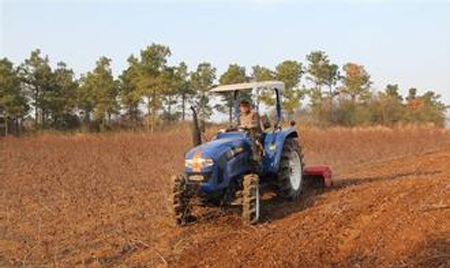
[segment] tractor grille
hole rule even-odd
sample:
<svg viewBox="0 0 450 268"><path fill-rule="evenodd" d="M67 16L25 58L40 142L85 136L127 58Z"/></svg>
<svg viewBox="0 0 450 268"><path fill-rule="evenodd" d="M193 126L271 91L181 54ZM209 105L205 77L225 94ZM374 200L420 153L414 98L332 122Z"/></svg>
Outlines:
<svg viewBox="0 0 450 268"><path fill-rule="evenodd" d="M207 173L209 174L197 174L189 175L188 178L190 182L198 183L207 182L211 176L211 173Z"/></svg>

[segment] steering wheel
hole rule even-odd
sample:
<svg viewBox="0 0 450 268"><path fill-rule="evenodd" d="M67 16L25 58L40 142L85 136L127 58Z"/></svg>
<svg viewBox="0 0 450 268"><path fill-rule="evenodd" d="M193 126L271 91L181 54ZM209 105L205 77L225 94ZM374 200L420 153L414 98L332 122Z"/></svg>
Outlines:
<svg viewBox="0 0 450 268"><path fill-rule="evenodd" d="M250 130L250 129L246 127L238 126L237 129L238 131L243 132L249 132Z"/></svg>
<svg viewBox="0 0 450 268"><path fill-rule="evenodd" d="M219 130L219 133L225 133L234 131L245 132L249 132L250 130L250 129L245 127L239 126L229 126L228 128L222 129Z"/></svg>

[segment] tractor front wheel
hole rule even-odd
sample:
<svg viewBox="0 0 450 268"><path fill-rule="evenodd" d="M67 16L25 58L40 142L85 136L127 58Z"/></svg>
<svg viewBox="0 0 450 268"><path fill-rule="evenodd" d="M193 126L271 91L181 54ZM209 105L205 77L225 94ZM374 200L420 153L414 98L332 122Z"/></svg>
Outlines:
<svg viewBox="0 0 450 268"><path fill-rule="evenodd" d="M189 222L192 217L191 214L191 208L189 202L191 197L189 191L186 177L182 175L178 175L173 177L173 183L174 181L173 190L173 195L172 197L174 214L175 218L175 223L178 225L184 225Z"/></svg>
<svg viewBox="0 0 450 268"><path fill-rule="evenodd" d="M243 187L242 196L243 194L242 203L242 217L245 222L249 224L255 224L258 222L260 215L260 198L259 179L258 175L254 174L249 174L244 176L243 181Z"/></svg>

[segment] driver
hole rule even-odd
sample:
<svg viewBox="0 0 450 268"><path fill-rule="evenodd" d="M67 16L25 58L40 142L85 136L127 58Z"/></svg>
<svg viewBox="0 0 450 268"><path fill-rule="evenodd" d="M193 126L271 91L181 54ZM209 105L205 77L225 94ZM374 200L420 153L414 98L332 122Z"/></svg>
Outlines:
<svg viewBox="0 0 450 268"><path fill-rule="evenodd" d="M240 119L239 126L240 128L249 129L250 136L252 143L252 150L253 154L252 159L252 166L253 172L257 173L261 173L261 165L263 153L263 147L261 141L261 129L260 118L257 112L252 111L251 103L246 100L242 100L239 105L240 115L239 119Z"/></svg>
<svg viewBox="0 0 450 268"><path fill-rule="evenodd" d="M239 107L240 111L240 122L239 127L251 130L255 130L260 131L260 122L258 113L252 111L252 108L250 102L246 100L242 100Z"/></svg>

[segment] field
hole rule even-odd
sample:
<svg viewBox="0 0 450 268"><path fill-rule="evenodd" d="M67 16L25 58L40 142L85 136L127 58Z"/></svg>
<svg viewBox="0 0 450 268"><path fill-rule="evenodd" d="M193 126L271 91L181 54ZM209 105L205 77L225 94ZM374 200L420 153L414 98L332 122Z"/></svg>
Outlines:
<svg viewBox="0 0 450 268"><path fill-rule="evenodd" d="M385 129L381 128L357 129L301 130L301 142L306 153L306 164L322 163L330 165L335 173L336 183L330 190L313 193L295 203L282 203L270 199L265 201L261 225L245 226L237 214L226 210L200 211L203 215L195 224L182 228L173 226L170 202L171 188L170 176L183 171L183 155L190 145L190 139L184 126L152 135L142 133L119 133L96 135L44 135L33 137L0 139L0 267L272 267L450 267L450 131L432 128Z"/></svg>

